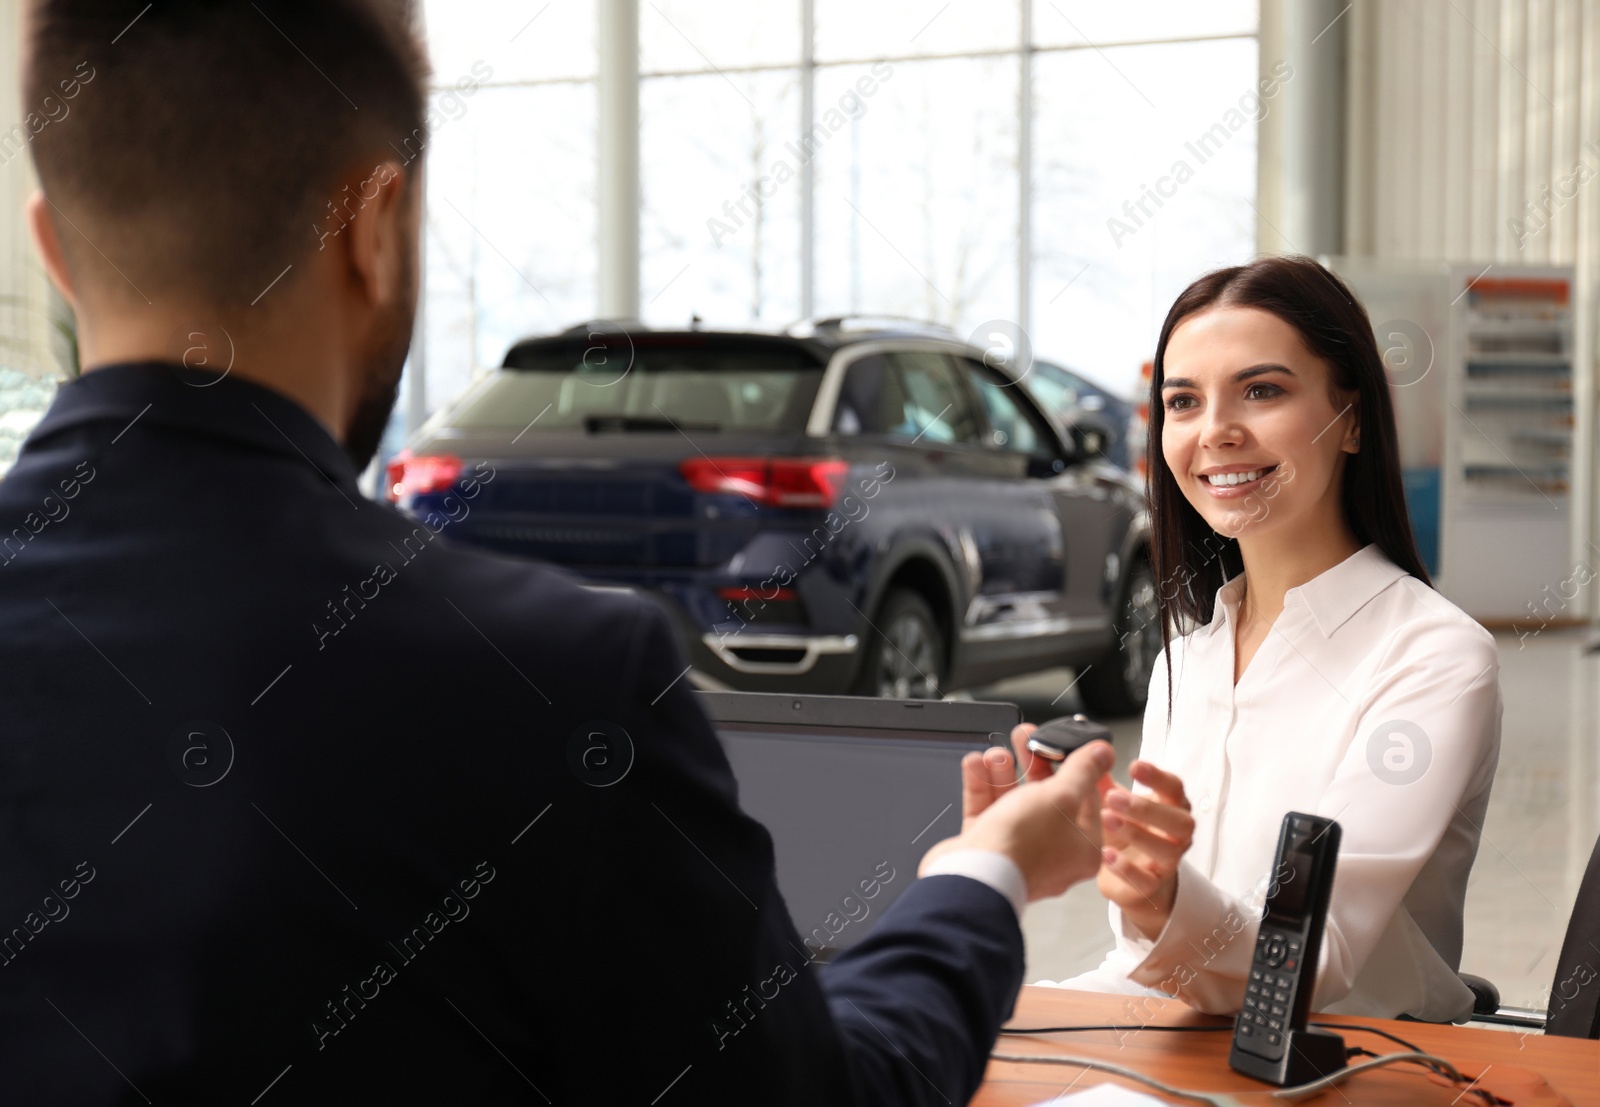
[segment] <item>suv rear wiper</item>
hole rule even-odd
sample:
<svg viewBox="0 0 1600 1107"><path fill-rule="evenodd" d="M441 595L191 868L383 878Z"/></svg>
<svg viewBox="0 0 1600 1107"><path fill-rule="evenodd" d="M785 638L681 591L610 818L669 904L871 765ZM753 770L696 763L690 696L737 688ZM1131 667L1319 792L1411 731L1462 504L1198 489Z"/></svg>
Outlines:
<svg viewBox="0 0 1600 1107"><path fill-rule="evenodd" d="M691 423L663 418L607 415L592 415L584 417L583 424L588 433L598 433L616 431L684 431L717 432L722 428L717 423Z"/></svg>

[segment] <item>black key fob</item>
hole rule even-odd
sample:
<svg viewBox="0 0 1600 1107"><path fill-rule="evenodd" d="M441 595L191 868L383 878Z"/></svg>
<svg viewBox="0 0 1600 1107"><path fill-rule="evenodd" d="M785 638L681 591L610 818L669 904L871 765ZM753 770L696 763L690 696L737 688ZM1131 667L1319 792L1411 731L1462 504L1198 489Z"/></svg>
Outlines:
<svg viewBox="0 0 1600 1107"><path fill-rule="evenodd" d="M1073 752L1085 745L1096 740L1112 741L1112 732L1106 727L1092 721L1082 713L1052 720L1041 726L1028 738L1027 749L1048 761L1063 762Z"/></svg>

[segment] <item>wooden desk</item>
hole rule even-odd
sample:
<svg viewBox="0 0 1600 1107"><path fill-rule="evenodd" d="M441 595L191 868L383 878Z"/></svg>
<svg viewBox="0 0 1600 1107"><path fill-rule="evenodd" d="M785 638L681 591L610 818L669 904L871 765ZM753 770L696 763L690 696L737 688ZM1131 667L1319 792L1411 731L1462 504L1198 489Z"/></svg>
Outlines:
<svg viewBox="0 0 1600 1107"><path fill-rule="evenodd" d="M1283 1104L1267 1097L1274 1088L1233 1072L1226 1064L1230 1033L1166 1033L1141 1028L1165 1025L1222 1025L1230 1021L1198 1014L1178 1001L1137 999L1048 988L1024 987L1011 1025L1022 1027L1109 1024L1125 1028L1116 1031L1065 1033L1034 1036L1001 1035L995 1052L1015 1054L1075 1054L1124 1066L1181 1088L1239 1094L1244 1104ZM1569 1103L1576 1107L1600 1107L1600 1042L1409 1022L1319 1015L1313 1021L1375 1025L1449 1061L1468 1076L1482 1076L1482 1085L1524 1107ZM1154 1095L1153 1090L1098 1071L1066 1066L992 1061L973 1107L1028 1107L1051 1100L1070 1086L1074 1092L1108 1080ZM1348 1104L1478 1105L1482 1100L1461 1097L1462 1088L1432 1082L1421 1066L1402 1064L1361 1074L1310 1102L1338 1107ZM1343 1034L1347 1045L1360 1045L1382 1055L1402 1048L1375 1035L1352 1030Z"/></svg>

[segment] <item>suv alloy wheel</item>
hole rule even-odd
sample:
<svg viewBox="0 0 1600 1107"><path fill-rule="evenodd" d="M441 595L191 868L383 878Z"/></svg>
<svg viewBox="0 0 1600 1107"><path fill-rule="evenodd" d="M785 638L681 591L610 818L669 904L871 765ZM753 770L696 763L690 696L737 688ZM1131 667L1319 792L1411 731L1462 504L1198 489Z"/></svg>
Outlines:
<svg viewBox="0 0 1600 1107"><path fill-rule="evenodd" d="M1156 583L1148 560L1140 556L1133 564L1126 579L1114 626L1116 641L1111 651L1084 671L1080 687L1082 699L1091 712L1104 717L1130 716L1141 713L1146 703L1153 669L1162 649Z"/></svg>
<svg viewBox="0 0 1600 1107"><path fill-rule="evenodd" d="M918 593L904 589L895 589L888 594L873 622L857 687L857 694L888 698L941 699L948 673L944 638L932 609Z"/></svg>

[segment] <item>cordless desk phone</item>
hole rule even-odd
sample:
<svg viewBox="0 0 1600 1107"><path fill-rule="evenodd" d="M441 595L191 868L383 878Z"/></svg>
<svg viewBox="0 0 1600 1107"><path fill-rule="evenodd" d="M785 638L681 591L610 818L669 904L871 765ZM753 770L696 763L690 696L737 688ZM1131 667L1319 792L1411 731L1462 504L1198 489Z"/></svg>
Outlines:
<svg viewBox="0 0 1600 1107"><path fill-rule="evenodd" d="M1340 825L1329 819L1290 811L1283 820L1261 924L1230 1054L1231 1068L1276 1084L1302 1083L1345 1066L1344 1042L1338 1036L1306 1028L1341 835Z"/></svg>

